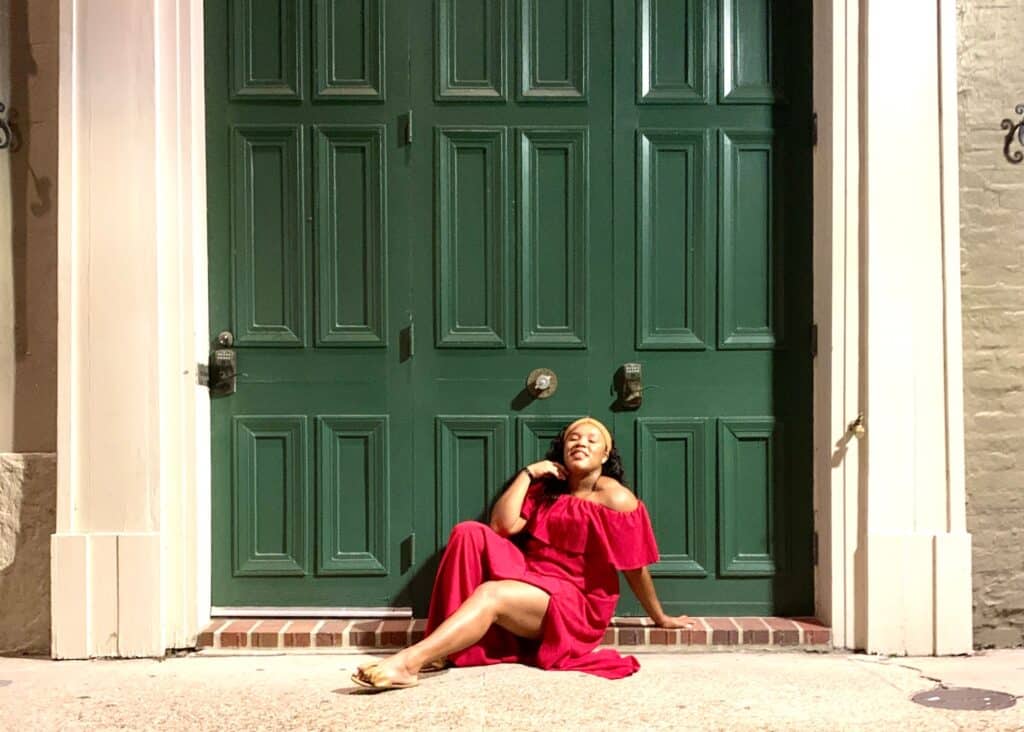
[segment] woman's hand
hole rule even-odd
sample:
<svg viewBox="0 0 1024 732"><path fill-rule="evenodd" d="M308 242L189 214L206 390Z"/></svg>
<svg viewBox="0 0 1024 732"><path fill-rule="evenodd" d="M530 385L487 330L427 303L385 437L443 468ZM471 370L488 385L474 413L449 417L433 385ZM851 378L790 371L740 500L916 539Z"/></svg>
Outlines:
<svg viewBox="0 0 1024 732"><path fill-rule="evenodd" d="M553 477L559 480L567 480L568 476L567 472L564 466L551 460L543 460L527 466L527 470L534 480L538 480L547 477Z"/></svg>
<svg viewBox="0 0 1024 732"><path fill-rule="evenodd" d="M660 628L671 629L692 629L697 626L697 622L692 618L686 615L678 616L665 616L656 623Z"/></svg>

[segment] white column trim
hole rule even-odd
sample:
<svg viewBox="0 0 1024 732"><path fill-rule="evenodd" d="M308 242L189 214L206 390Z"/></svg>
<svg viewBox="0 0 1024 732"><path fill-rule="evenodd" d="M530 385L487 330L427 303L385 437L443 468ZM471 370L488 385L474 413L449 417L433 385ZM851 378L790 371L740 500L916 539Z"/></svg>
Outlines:
<svg viewBox="0 0 1024 732"><path fill-rule="evenodd" d="M814 104L818 119L818 144L814 152L814 320L818 327L818 355L814 365L814 487L818 561L815 573L815 614L832 627L833 643L840 648L854 646L855 592L856 579L854 550L857 546L860 442L846 435L847 427L860 410L859 171L859 71L858 60L859 6L857 0L814 0L814 57Z"/></svg>

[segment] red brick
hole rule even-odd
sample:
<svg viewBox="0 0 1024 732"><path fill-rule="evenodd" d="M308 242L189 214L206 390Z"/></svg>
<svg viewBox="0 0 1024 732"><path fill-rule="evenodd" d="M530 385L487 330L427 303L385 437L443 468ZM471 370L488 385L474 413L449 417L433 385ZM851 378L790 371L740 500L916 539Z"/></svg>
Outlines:
<svg viewBox="0 0 1024 732"><path fill-rule="evenodd" d="M621 627L617 629L618 645L644 645L644 630L641 628L627 628Z"/></svg>
<svg viewBox="0 0 1024 732"><path fill-rule="evenodd" d="M268 619L260 621L259 625L254 628L251 637L253 647L264 648L275 648L279 647L279 633L289 621L278 619Z"/></svg>
<svg viewBox="0 0 1024 732"><path fill-rule="evenodd" d="M797 625L791 620L785 618L773 617L766 617L764 620L772 630L772 645L799 645L799 631Z"/></svg>
<svg viewBox="0 0 1024 732"><path fill-rule="evenodd" d="M215 635L217 630L227 625L227 621L218 619L211 622L198 636L196 645L200 648L204 648L213 647L215 642Z"/></svg>
<svg viewBox="0 0 1024 732"><path fill-rule="evenodd" d="M251 619L245 619L243 620L233 620L229 624L220 634L220 647L232 648L249 647L248 633L260 621Z"/></svg>
<svg viewBox="0 0 1024 732"><path fill-rule="evenodd" d="M616 645L616 631L613 627L606 628L602 642L603 645Z"/></svg>
<svg viewBox="0 0 1024 732"><path fill-rule="evenodd" d="M414 619L411 626L409 642L411 644L421 641L425 637L426 619Z"/></svg>
<svg viewBox="0 0 1024 732"><path fill-rule="evenodd" d="M382 620L359 620L352 623L349 633L349 646L377 647L378 643L376 633L377 629L381 626Z"/></svg>
<svg viewBox="0 0 1024 732"><path fill-rule="evenodd" d="M315 645L318 647L325 647L342 646L344 639L343 632L351 625L351 621L345 620L328 620L315 635Z"/></svg>
<svg viewBox="0 0 1024 732"><path fill-rule="evenodd" d="M770 635L769 628L761 618L753 617L739 617L733 619L740 627L743 632L743 644L757 644L766 645L770 643Z"/></svg>
<svg viewBox="0 0 1024 732"><path fill-rule="evenodd" d="M831 629L816 619L804 617L805 618L792 618L793 622L803 630L804 642L805 645L829 645L831 642Z"/></svg>
<svg viewBox="0 0 1024 732"><path fill-rule="evenodd" d="M311 643L310 635L320 621L313 619L300 619L293 622L287 629L284 634L284 647L309 647Z"/></svg>
<svg viewBox="0 0 1024 732"><path fill-rule="evenodd" d="M382 622L380 629L380 645L383 647L404 647L408 644L409 634L411 623L410 619L389 619Z"/></svg>
<svg viewBox="0 0 1024 732"><path fill-rule="evenodd" d="M704 619L711 629L711 643L714 645L737 645L739 641L739 631L729 618L712 617Z"/></svg>
<svg viewBox="0 0 1024 732"><path fill-rule="evenodd" d="M679 643L678 630L672 629L653 628L650 632L649 637L649 641L651 645L675 645Z"/></svg>

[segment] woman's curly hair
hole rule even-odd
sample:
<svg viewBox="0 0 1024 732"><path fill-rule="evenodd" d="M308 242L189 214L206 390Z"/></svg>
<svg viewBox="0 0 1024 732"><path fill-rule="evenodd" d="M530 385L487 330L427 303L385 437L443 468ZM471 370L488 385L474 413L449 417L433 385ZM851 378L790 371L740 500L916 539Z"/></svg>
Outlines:
<svg viewBox="0 0 1024 732"><path fill-rule="evenodd" d="M626 485L626 479L621 457L616 447L612 446L606 461L602 465L602 475L608 476ZM564 459L564 428L558 435L551 440L550 446L544 458L561 464ZM545 486L545 493L549 495L568 492L567 481L559 480L555 478L547 478L544 480Z"/></svg>

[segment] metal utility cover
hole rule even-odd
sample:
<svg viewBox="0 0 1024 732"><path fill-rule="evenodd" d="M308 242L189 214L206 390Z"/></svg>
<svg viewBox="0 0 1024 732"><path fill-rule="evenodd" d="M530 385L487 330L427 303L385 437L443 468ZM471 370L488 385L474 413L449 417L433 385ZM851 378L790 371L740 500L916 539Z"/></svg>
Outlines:
<svg viewBox="0 0 1024 732"><path fill-rule="evenodd" d="M1012 695L1001 692L983 689L966 687L960 688L940 688L916 693L911 700L924 706L945 709L986 711L1004 709L1014 706L1017 698Z"/></svg>

